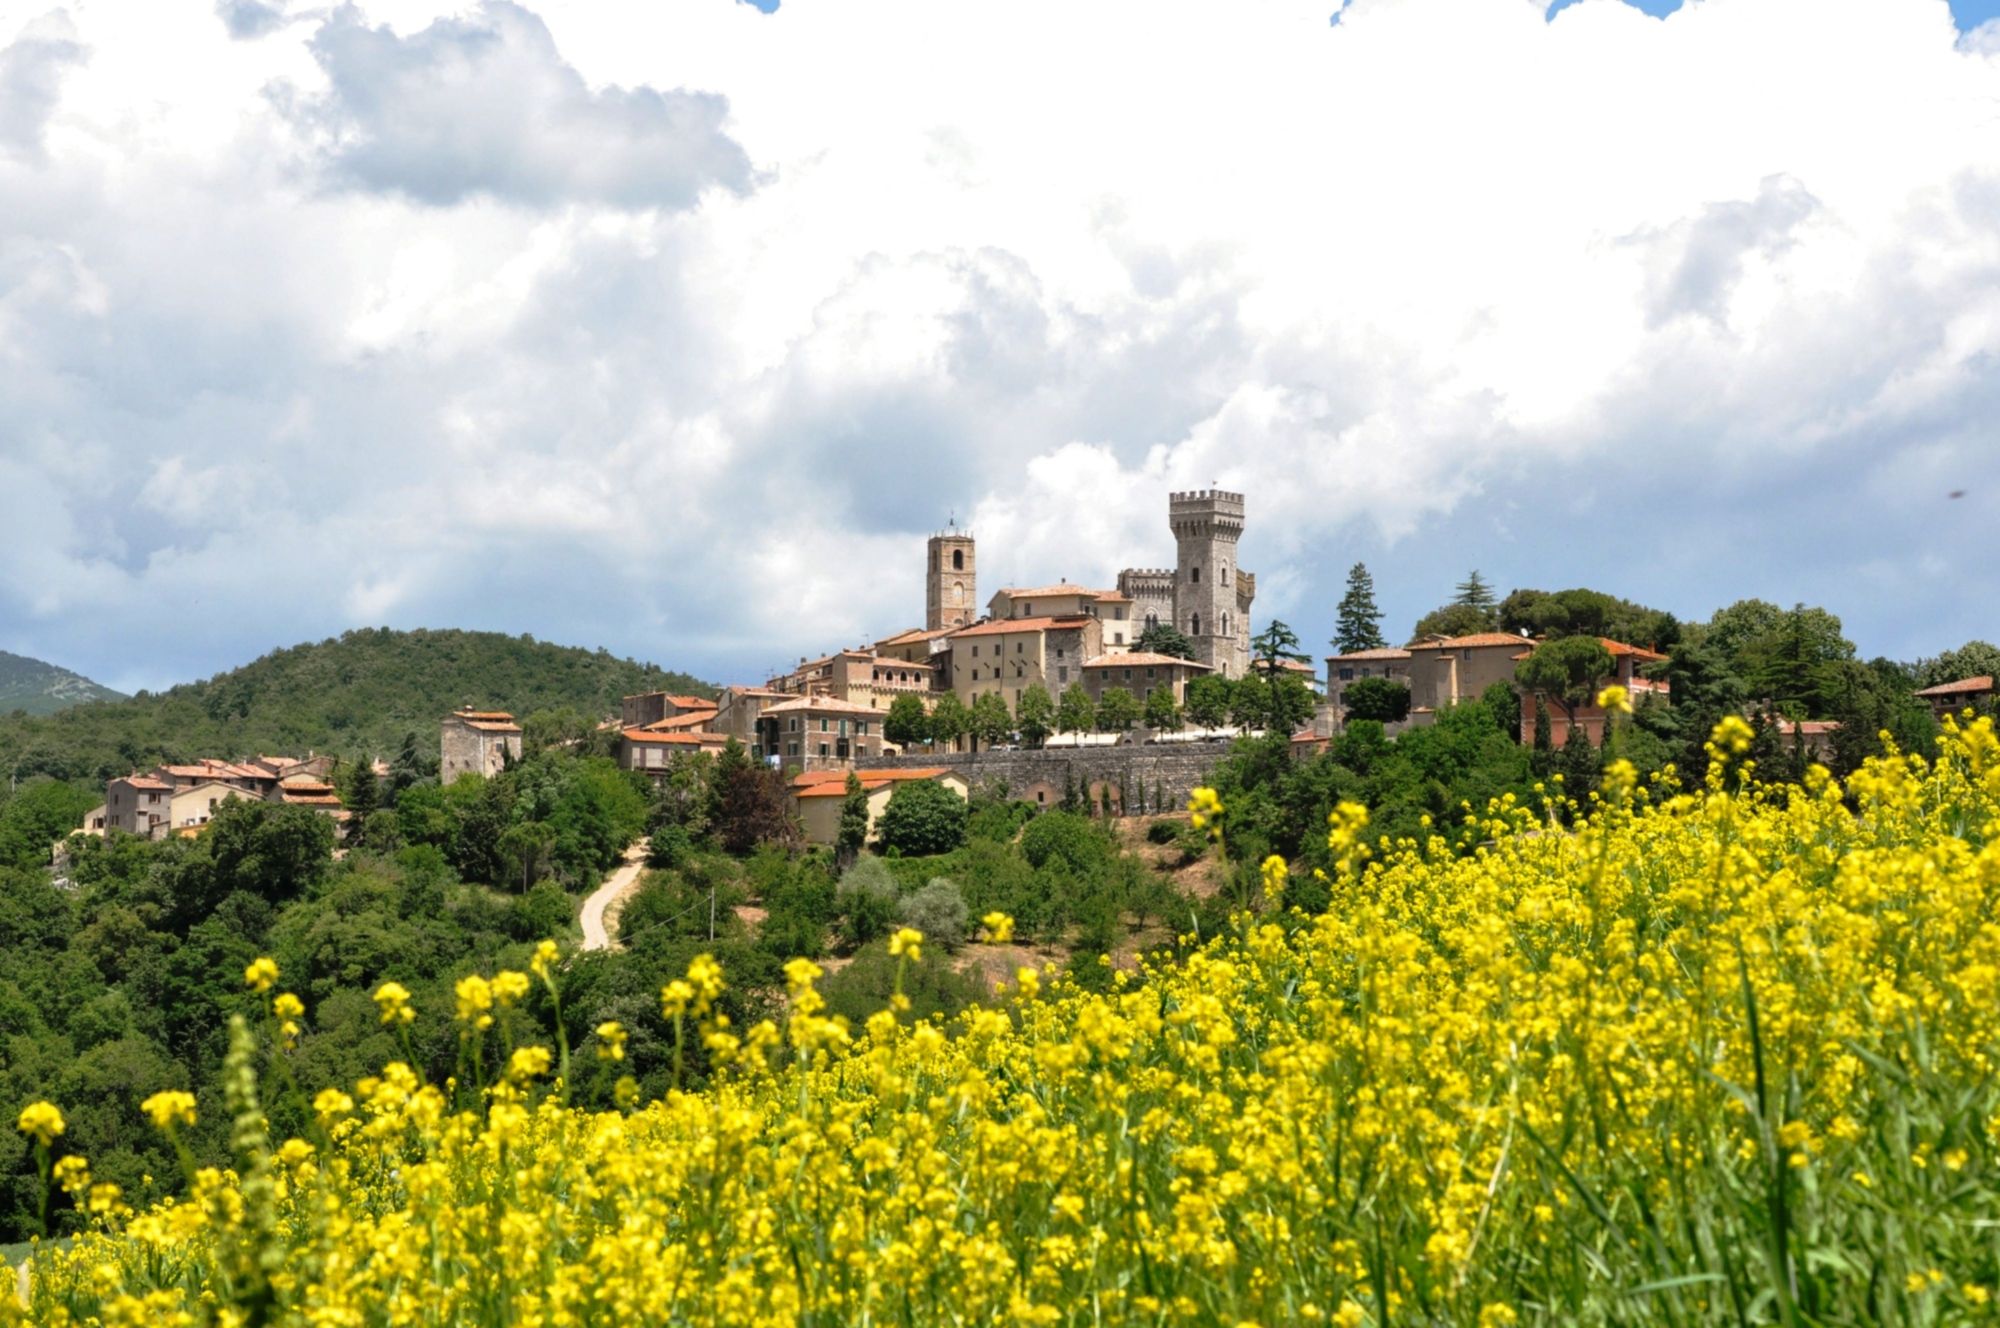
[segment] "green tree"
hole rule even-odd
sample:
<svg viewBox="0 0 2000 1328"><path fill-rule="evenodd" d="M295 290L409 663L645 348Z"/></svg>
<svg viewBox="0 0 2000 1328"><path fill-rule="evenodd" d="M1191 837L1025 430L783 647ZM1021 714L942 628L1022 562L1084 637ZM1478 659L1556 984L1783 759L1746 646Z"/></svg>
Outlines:
<svg viewBox="0 0 2000 1328"><path fill-rule="evenodd" d="M744 857L766 843L793 848L801 838L796 818L792 814L784 778L777 770L745 761L739 764L718 763L715 780L721 787L721 805L715 820L716 833L725 851Z"/></svg>
<svg viewBox="0 0 2000 1328"><path fill-rule="evenodd" d="M1063 691L1056 719L1058 730L1065 733L1087 732L1096 725L1096 708L1081 683L1072 683Z"/></svg>
<svg viewBox="0 0 2000 1328"><path fill-rule="evenodd" d="M1128 730L1143 717L1143 706L1130 690L1117 686L1105 688L1096 710L1096 723L1099 730L1106 732L1123 732Z"/></svg>
<svg viewBox="0 0 2000 1328"><path fill-rule="evenodd" d="M913 779L898 782L879 819L878 832L885 849L893 849L904 856L930 856L952 852L964 843L968 819L967 802L952 790L932 780Z"/></svg>
<svg viewBox="0 0 2000 1328"><path fill-rule="evenodd" d="M350 824L357 827L380 806L379 781L368 758L364 757L349 763L342 768L339 777L339 791L342 804L351 814Z"/></svg>
<svg viewBox="0 0 2000 1328"><path fill-rule="evenodd" d="M1288 661L1311 664L1310 657L1300 650L1300 642L1295 632L1286 623L1273 619L1264 631L1251 641L1253 656L1268 678L1275 678L1281 670L1281 662Z"/></svg>
<svg viewBox="0 0 2000 1328"><path fill-rule="evenodd" d="M865 845L869 828L868 797L857 774L850 770L847 775L837 837L837 847L841 854L850 859Z"/></svg>
<svg viewBox="0 0 2000 1328"><path fill-rule="evenodd" d="M1210 673L1192 679L1188 684L1184 714L1186 721L1196 727L1206 729L1219 728L1228 722L1233 703L1232 684L1226 679Z"/></svg>
<svg viewBox="0 0 2000 1328"><path fill-rule="evenodd" d="M1498 608L1498 630L1549 638L1576 635L1598 636L1662 651L1671 647L1683 633L1674 615L1597 591L1577 588L1551 593L1523 588L1510 593Z"/></svg>
<svg viewBox="0 0 2000 1328"><path fill-rule="evenodd" d="M1782 616L1775 627L1742 644L1737 654L1738 672L1756 698L1792 718L1825 718L1840 687L1840 664L1852 660L1855 647L1842 636L1840 619L1824 610L1799 604Z"/></svg>
<svg viewBox="0 0 2000 1328"><path fill-rule="evenodd" d="M891 703L883 722L883 736L890 742L903 748L931 741L931 719L925 708L923 700L917 695L905 693L896 697Z"/></svg>
<svg viewBox="0 0 2000 1328"><path fill-rule="evenodd" d="M936 743L951 747L971 730L971 714L955 692L948 691L940 695L932 710L930 717L931 736Z"/></svg>
<svg viewBox="0 0 2000 1328"><path fill-rule="evenodd" d="M1310 721L1319 703L1319 697L1303 679L1291 674L1281 674L1269 683L1268 724L1273 730L1288 735L1295 733Z"/></svg>
<svg viewBox="0 0 2000 1328"><path fill-rule="evenodd" d="M1230 720L1237 727L1244 730L1263 729L1270 726L1272 687L1263 678L1253 673L1235 681L1231 686L1230 707Z"/></svg>
<svg viewBox="0 0 2000 1328"><path fill-rule="evenodd" d="M0 865L26 869L48 867L55 842L81 826L84 816L103 801L101 795L58 781L38 777L22 785L0 810Z"/></svg>
<svg viewBox="0 0 2000 1328"><path fill-rule="evenodd" d="M1022 740L1029 748L1041 748L1055 728L1057 717L1057 706L1045 687L1035 682L1021 692L1015 707L1015 723Z"/></svg>
<svg viewBox="0 0 2000 1328"><path fill-rule="evenodd" d="M1433 611L1419 620L1413 629L1412 637L1416 640L1437 636L1452 638L1475 635L1494 630L1495 626L1492 613L1467 605L1449 604Z"/></svg>
<svg viewBox="0 0 2000 1328"><path fill-rule="evenodd" d="M1496 604L1496 598L1491 588L1478 570L1474 569L1455 589L1453 604L1469 607L1490 615Z"/></svg>
<svg viewBox="0 0 2000 1328"><path fill-rule="evenodd" d="M1005 742L1013 734L1013 719L1003 698L997 690L982 694L976 698L970 710L968 729L972 737L990 748Z"/></svg>
<svg viewBox="0 0 2000 1328"><path fill-rule="evenodd" d="M1517 665L1515 677L1527 689L1555 698L1563 707L1570 724L1574 726L1576 710L1590 703L1598 683L1613 672L1613 657L1595 636L1572 636L1544 642Z"/></svg>
<svg viewBox="0 0 2000 1328"><path fill-rule="evenodd" d="M412 730L406 733L391 766L389 783L392 803L409 788L426 779L434 778L438 772L439 760L426 753L416 732Z"/></svg>
<svg viewBox="0 0 2000 1328"><path fill-rule="evenodd" d="M1982 640L1972 640L1955 650L1944 651L1937 657L1920 660L1915 668L1913 682L1916 688L1925 688L1981 676L2000 678L2000 649Z"/></svg>
<svg viewBox="0 0 2000 1328"><path fill-rule="evenodd" d="M1346 687L1342 694L1342 703L1347 720L1370 720L1386 724L1407 720L1411 703L1409 687L1385 678L1371 678L1358 679Z"/></svg>
<svg viewBox="0 0 2000 1328"><path fill-rule="evenodd" d="M555 830L545 822L523 821L510 826L500 836L499 850L512 882L516 882L523 894L549 871L556 838Z"/></svg>
<svg viewBox="0 0 2000 1328"><path fill-rule="evenodd" d="M1195 660L1195 651L1192 641L1170 623L1156 622L1146 627L1141 633L1134 645L1136 651L1153 653L1188 660Z"/></svg>
<svg viewBox="0 0 2000 1328"><path fill-rule="evenodd" d="M1346 592L1337 608L1336 632L1331 644L1341 654L1385 648L1387 643L1379 626L1384 616L1376 603L1372 576L1363 563L1357 561L1348 574Z"/></svg>
<svg viewBox="0 0 2000 1328"><path fill-rule="evenodd" d="M1171 686L1166 683L1155 687L1147 696L1144 712L1144 723L1147 728L1157 731L1178 732L1184 725L1182 708L1175 698Z"/></svg>

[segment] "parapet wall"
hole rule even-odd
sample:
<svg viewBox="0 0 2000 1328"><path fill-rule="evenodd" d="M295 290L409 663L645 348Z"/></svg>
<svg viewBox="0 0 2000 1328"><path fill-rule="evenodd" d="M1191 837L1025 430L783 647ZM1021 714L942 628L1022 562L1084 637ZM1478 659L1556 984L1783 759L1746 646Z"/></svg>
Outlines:
<svg viewBox="0 0 2000 1328"><path fill-rule="evenodd" d="M1107 792L1118 811L1131 814L1184 810L1194 788L1204 785L1228 752L1229 743L1138 745L924 754L874 758L859 763L860 768L945 767L964 775L971 784L995 792L1004 784L1006 795L1054 807L1070 788L1088 794L1098 806Z"/></svg>

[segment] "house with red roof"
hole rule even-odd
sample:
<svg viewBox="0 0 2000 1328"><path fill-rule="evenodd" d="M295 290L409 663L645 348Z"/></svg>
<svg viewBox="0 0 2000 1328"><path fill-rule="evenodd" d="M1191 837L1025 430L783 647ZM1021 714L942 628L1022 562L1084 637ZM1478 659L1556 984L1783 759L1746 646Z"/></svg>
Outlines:
<svg viewBox="0 0 2000 1328"><path fill-rule="evenodd" d="M802 825L809 843L830 844L837 842L841 815L846 794L846 772L824 770L805 772L793 778L788 787L794 810ZM963 775L945 768L877 768L857 772L868 802L869 836L872 840L878 820L898 784L918 780L936 782L963 799L969 799L969 783Z"/></svg>
<svg viewBox="0 0 2000 1328"><path fill-rule="evenodd" d="M1948 715L1958 714L1968 707L1984 712L1990 710L1995 690L1993 676L1981 675L1975 677L1939 684L1916 691L1914 695L1928 703L1940 722Z"/></svg>
<svg viewBox="0 0 2000 1328"><path fill-rule="evenodd" d="M1647 665L1664 661L1668 658L1665 654L1605 638L1598 638L1614 661L1611 674L1595 682L1589 690L1590 700L1571 714L1552 698L1547 701L1551 712L1551 737L1554 748L1559 750L1566 744L1571 723L1587 734L1593 747L1602 747L1606 728L1607 713L1596 704L1596 696L1601 690L1614 684L1625 688L1634 706L1650 694L1666 700L1670 691L1667 681L1645 678L1640 671ZM1521 733L1524 742L1531 741L1535 722L1536 694L1524 691L1521 700ZM1533 650L1522 650L1514 657L1516 661L1526 659Z"/></svg>

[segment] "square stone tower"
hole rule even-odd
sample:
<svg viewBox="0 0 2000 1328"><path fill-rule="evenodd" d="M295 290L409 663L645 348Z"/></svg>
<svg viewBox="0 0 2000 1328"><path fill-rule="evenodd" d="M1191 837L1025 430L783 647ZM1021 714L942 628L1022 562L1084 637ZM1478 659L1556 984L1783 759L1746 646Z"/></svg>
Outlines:
<svg viewBox="0 0 2000 1328"><path fill-rule="evenodd" d="M1241 678L1248 669L1248 616L1255 583L1237 567L1237 544L1244 527L1244 495L1217 490L1205 490L1170 494L1170 524L1177 542L1177 559L1173 590L1175 624L1194 644L1197 660L1226 678Z"/></svg>
<svg viewBox="0 0 2000 1328"><path fill-rule="evenodd" d="M930 631L971 625L978 618L975 543L971 532L958 530L954 524L948 531L933 535L928 542L926 614L925 630Z"/></svg>

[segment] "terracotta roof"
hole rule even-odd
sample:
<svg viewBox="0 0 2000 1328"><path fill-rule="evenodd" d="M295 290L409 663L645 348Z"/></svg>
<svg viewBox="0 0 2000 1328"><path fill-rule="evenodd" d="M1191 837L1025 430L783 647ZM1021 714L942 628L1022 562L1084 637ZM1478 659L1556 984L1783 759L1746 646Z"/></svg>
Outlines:
<svg viewBox="0 0 2000 1328"><path fill-rule="evenodd" d="M295 775L280 781L280 790L286 792L332 791L334 785L311 776Z"/></svg>
<svg viewBox="0 0 2000 1328"><path fill-rule="evenodd" d="M296 793L287 791L281 794L282 802L289 805L320 806L340 807L340 798L334 794L314 794Z"/></svg>
<svg viewBox="0 0 2000 1328"><path fill-rule="evenodd" d="M972 636L1003 635L1013 633L1023 633L1044 630L1057 626L1076 626L1097 620L1084 614L1059 617L1036 617L1000 619L959 630L953 634L952 640Z"/></svg>
<svg viewBox="0 0 2000 1328"><path fill-rule="evenodd" d="M1115 590L1095 592L1095 598L1101 602L1115 602L1122 601L1127 602L1131 601L1132 597Z"/></svg>
<svg viewBox="0 0 2000 1328"><path fill-rule="evenodd" d="M906 644L919 640L928 640L948 635L956 629L947 627L936 629L908 629L872 643L877 647Z"/></svg>
<svg viewBox="0 0 2000 1328"><path fill-rule="evenodd" d="M1102 592L1070 583L1060 583L1055 585L1029 589L1003 588L997 593L1016 599L1040 597L1055 597L1075 595L1090 597L1098 597L1107 593L1115 596L1116 592Z"/></svg>
<svg viewBox="0 0 2000 1328"><path fill-rule="evenodd" d="M1937 685L1914 692L1918 697L1984 693L1994 690L1994 678L1988 675L1983 675Z"/></svg>
<svg viewBox="0 0 2000 1328"><path fill-rule="evenodd" d="M171 784L147 776L133 775L127 777L123 780L133 788L149 791L166 791L172 788Z"/></svg>
<svg viewBox="0 0 2000 1328"><path fill-rule="evenodd" d="M865 792L871 792L895 783L934 779L950 772L945 768L915 768L911 769L875 769L855 772ZM822 771L799 776L792 783L795 798L841 797L845 795L846 772Z"/></svg>
<svg viewBox="0 0 2000 1328"><path fill-rule="evenodd" d="M622 737L629 742L648 744L699 746L705 743L720 743L726 740L724 735L719 734L650 729L629 729L623 731Z"/></svg>
<svg viewBox="0 0 2000 1328"><path fill-rule="evenodd" d="M672 717L642 726L641 730L647 732L689 731L712 721L718 712L712 709Z"/></svg>
<svg viewBox="0 0 2000 1328"><path fill-rule="evenodd" d="M1667 655L1643 648L1605 638L1598 639L1614 657L1631 656L1650 661L1659 661L1667 659Z"/></svg>
<svg viewBox="0 0 2000 1328"><path fill-rule="evenodd" d="M715 708L717 703L713 700L692 696L670 695L664 696L665 700L683 709Z"/></svg>
<svg viewBox="0 0 2000 1328"><path fill-rule="evenodd" d="M1209 672L1211 667L1198 662L1151 652L1133 652L1122 654L1105 654L1084 662L1080 667L1089 668L1173 665Z"/></svg>
<svg viewBox="0 0 2000 1328"><path fill-rule="evenodd" d="M1406 660L1412 657L1409 649L1393 648L1378 648L1325 657L1329 662L1340 661Z"/></svg>
<svg viewBox="0 0 2000 1328"><path fill-rule="evenodd" d="M724 691L735 696L789 696L794 694L760 686L743 686L733 685L725 688Z"/></svg>
<svg viewBox="0 0 2000 1328"><path fill-rule="evenodd" d="M1309 663L1293 660L1281 660L1277 662L1279 668L1291 672L1300 672L1315 675L1315 671ZM1261 657L1252 660L1252 668L1261 668L1269 664L1268 660Z"/></svg>
<svg viewBox="0 0 2000 1328"><path fill-rule="evenodd" d="M1804 736L1826 735L1839 731L1841 724L1837 721L1804 721L1796 725L1791 721L1779 718L1775 726L1781 734L1792 735L1795 729L1802 730Z"/></svg>
<svg viewBox="0 0 2000 1328"><path fill-rule="evenodd" d="M871 707L826 696L816 695L799 697L764 708L763 713L768 715L798 711L824 711L875 716L881 713Z"/></svg>
<svg viewBox="0 0 2000 1328"><path fill-rule="evenodd" d="M484 732L510 732L517 733L522 731L518 724L487 721L467 720L467 726L476 730Z"/></svg>
<svg viewBox="0 0 2000 1328"><path fill-rule="evenodd" d="M1519 647L1525 643L1532 644L1521 636L1500 632L1490 632L1418 643L1417 648L1428 648L1451 649L1508 646Z"/></svg>
<svg viewBox="0 0 2000 1328"><path fill-rule="evenodd" d="M453 712L459 718L468 719L511 722L513 718L510 712L498 711L477 711L466 709Z"/></svg>

